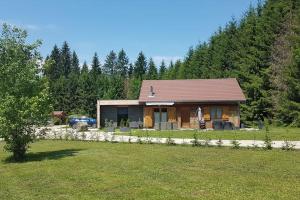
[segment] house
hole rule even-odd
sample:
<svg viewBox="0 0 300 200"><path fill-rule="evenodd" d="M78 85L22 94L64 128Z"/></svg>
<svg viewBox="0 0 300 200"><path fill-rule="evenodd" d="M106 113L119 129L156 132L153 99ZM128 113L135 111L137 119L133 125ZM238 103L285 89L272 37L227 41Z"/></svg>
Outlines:
<svg viewBox="0 0 300 200"><path fill-rule="evenodd" d="M138 100L97 100L97 127L104 127L105 120L112 120L117 127L122 119L133 121L142 121L145 128L156 128L164 126L165 129L174 128L198 128L199 124L197 112L200 107L205 124L207 128L212 128L214 121L226 121L230 122L236 127L240 127L240 103L246 100L244 95L235 77L225 79L201 79L179 80L143 80Z"/></svg>

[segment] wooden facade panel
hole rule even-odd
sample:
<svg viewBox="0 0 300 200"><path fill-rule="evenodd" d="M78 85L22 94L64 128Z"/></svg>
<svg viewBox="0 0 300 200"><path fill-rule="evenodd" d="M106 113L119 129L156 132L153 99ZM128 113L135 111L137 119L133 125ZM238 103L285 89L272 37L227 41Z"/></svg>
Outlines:
<svg viewBox="0 0 300 200"><path fill-rule="evenodd" d="M198 107L194 106L192 108L191 106L190 115L190 128L195 128L193 129L199 128L199 125L197 111Z"/></svg>
<svg viewBox="0 0 300 200"><path fill-rule="evenodd" d="M189 107L182 107L181 110L181 127L184 128L190 128L190 112L191 108Z"/></svg>
<svg viewBox="0 0 300 200"><path fill-rule="evenodd" d="M210 117L211 119L210 114L210 108L207 106L206 105L203 109L203 117L205 121L210 121Z"/></svg>
<svg viewBox="0 0 300 200"><path fill-rule="evenodd" d="M223 112L217 120L229 121L233 123L236 127L240 127L240 117L239 104L228 104L222 103L224 104L176 104L173 106L169 106L161 107L165 113L167 110L167 121L173 123L177 123L178 128L198 128L199 124L198 122L197 109L200 106L202 110L203 117L206 123L206 128L211 128L213 118L214 118L211 114L211 108L217 108ZM128 112L128 116L130 120L139 121L141 118L144 122L144 128L153 128L154 124L154 110L160 107L149 106L129 106ZM116 120L112 117L116 117L117 115L116 111L118 106L99 106L97 113L98 114L97 119L100 123L100 127L104 123L103 119Z"/></svg>
<svg viewBox="0 0 300 200"><path fill-rule="evenodd" d="M167 108L168 116L168 122L176 122L177 121L176 116L176 107L169 107Z"/></svg>
<svg viewBox="0 0 300 200"><path fill-rule="evenodd" d="M238 106L230 106L229 109L229 114L228 121L232 122L237 128L240 124L239 112L238 111Z"/></svg>
<svg viewBox="0 0 300 200"><path fill-rule="evenodd" d="M151 107L144 107L144 127L147 128L152 128L153 126L153 108Z"/></svg>
<svg viewBox="0 0 300 200"><path fill-rule="evenodd" d="M230 107L228 106L223 106L222 113L222 120L226 120L225 121L229 120L230 112Z"/></svg>
<svg viewBox="0 0 300 200"><path fill-rule="evenodd" d="M181 128L181 110L177 108L177 113L176 111L177 117L177 124L178 128Z"/></svg>

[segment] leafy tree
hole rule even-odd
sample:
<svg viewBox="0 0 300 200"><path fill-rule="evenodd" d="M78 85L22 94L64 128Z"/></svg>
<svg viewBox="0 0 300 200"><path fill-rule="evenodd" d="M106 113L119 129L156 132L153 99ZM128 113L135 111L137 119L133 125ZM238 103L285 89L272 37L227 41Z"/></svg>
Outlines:
<svg viewBox="0 0 300 200"><path fill-rule="evenodd" d="M40 58L37 48L40 46L41 42L38 41L32 44L26 44L27 35L26 31L4 24L2 28L2 34L0 38L0 136L6 141L5 149L12 152L14 160L18 161L23 160L30 143L34 141L34 127L45 123L49 114L49 104L47 80L39 76L40 72L38 62Z"/></svg>

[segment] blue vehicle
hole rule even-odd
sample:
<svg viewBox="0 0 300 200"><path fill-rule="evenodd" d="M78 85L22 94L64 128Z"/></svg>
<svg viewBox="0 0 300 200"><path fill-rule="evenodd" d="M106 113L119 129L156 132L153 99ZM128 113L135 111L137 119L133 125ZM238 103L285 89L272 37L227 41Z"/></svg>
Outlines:
<svg viewBox="0 0 300 200"><path fill-rule="evenodd" d="M70 118L69 123L69 124L72 128L76 128L77 123L82 122L87 123L87 125L92 127L95 128L96 128L96 119L92 118L84 117L73 117L75 118Z"/></svg>

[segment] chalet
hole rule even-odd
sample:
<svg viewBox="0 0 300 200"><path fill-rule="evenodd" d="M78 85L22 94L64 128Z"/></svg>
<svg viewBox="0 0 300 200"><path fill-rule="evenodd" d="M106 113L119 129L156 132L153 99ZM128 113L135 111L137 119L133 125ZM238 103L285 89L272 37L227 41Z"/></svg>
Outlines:
<svg viewBox="0 0 300 200"><path fill-rule="evenodd" d="M198 113L200 108L203 123L208 128L213 128L214 121L229 122L236 127L240 127L240 103L246 100L244 95L235 77L225 79L201 79L179 80L143 80L141 88L140 95L138 100L97 100L97 125L99 128L105 126L105 120L113 121L116 127L119 125L121 120L128 120L131 122L140 122L144 128L176 129L179 128L199 128L199 117Z"/></svg>

